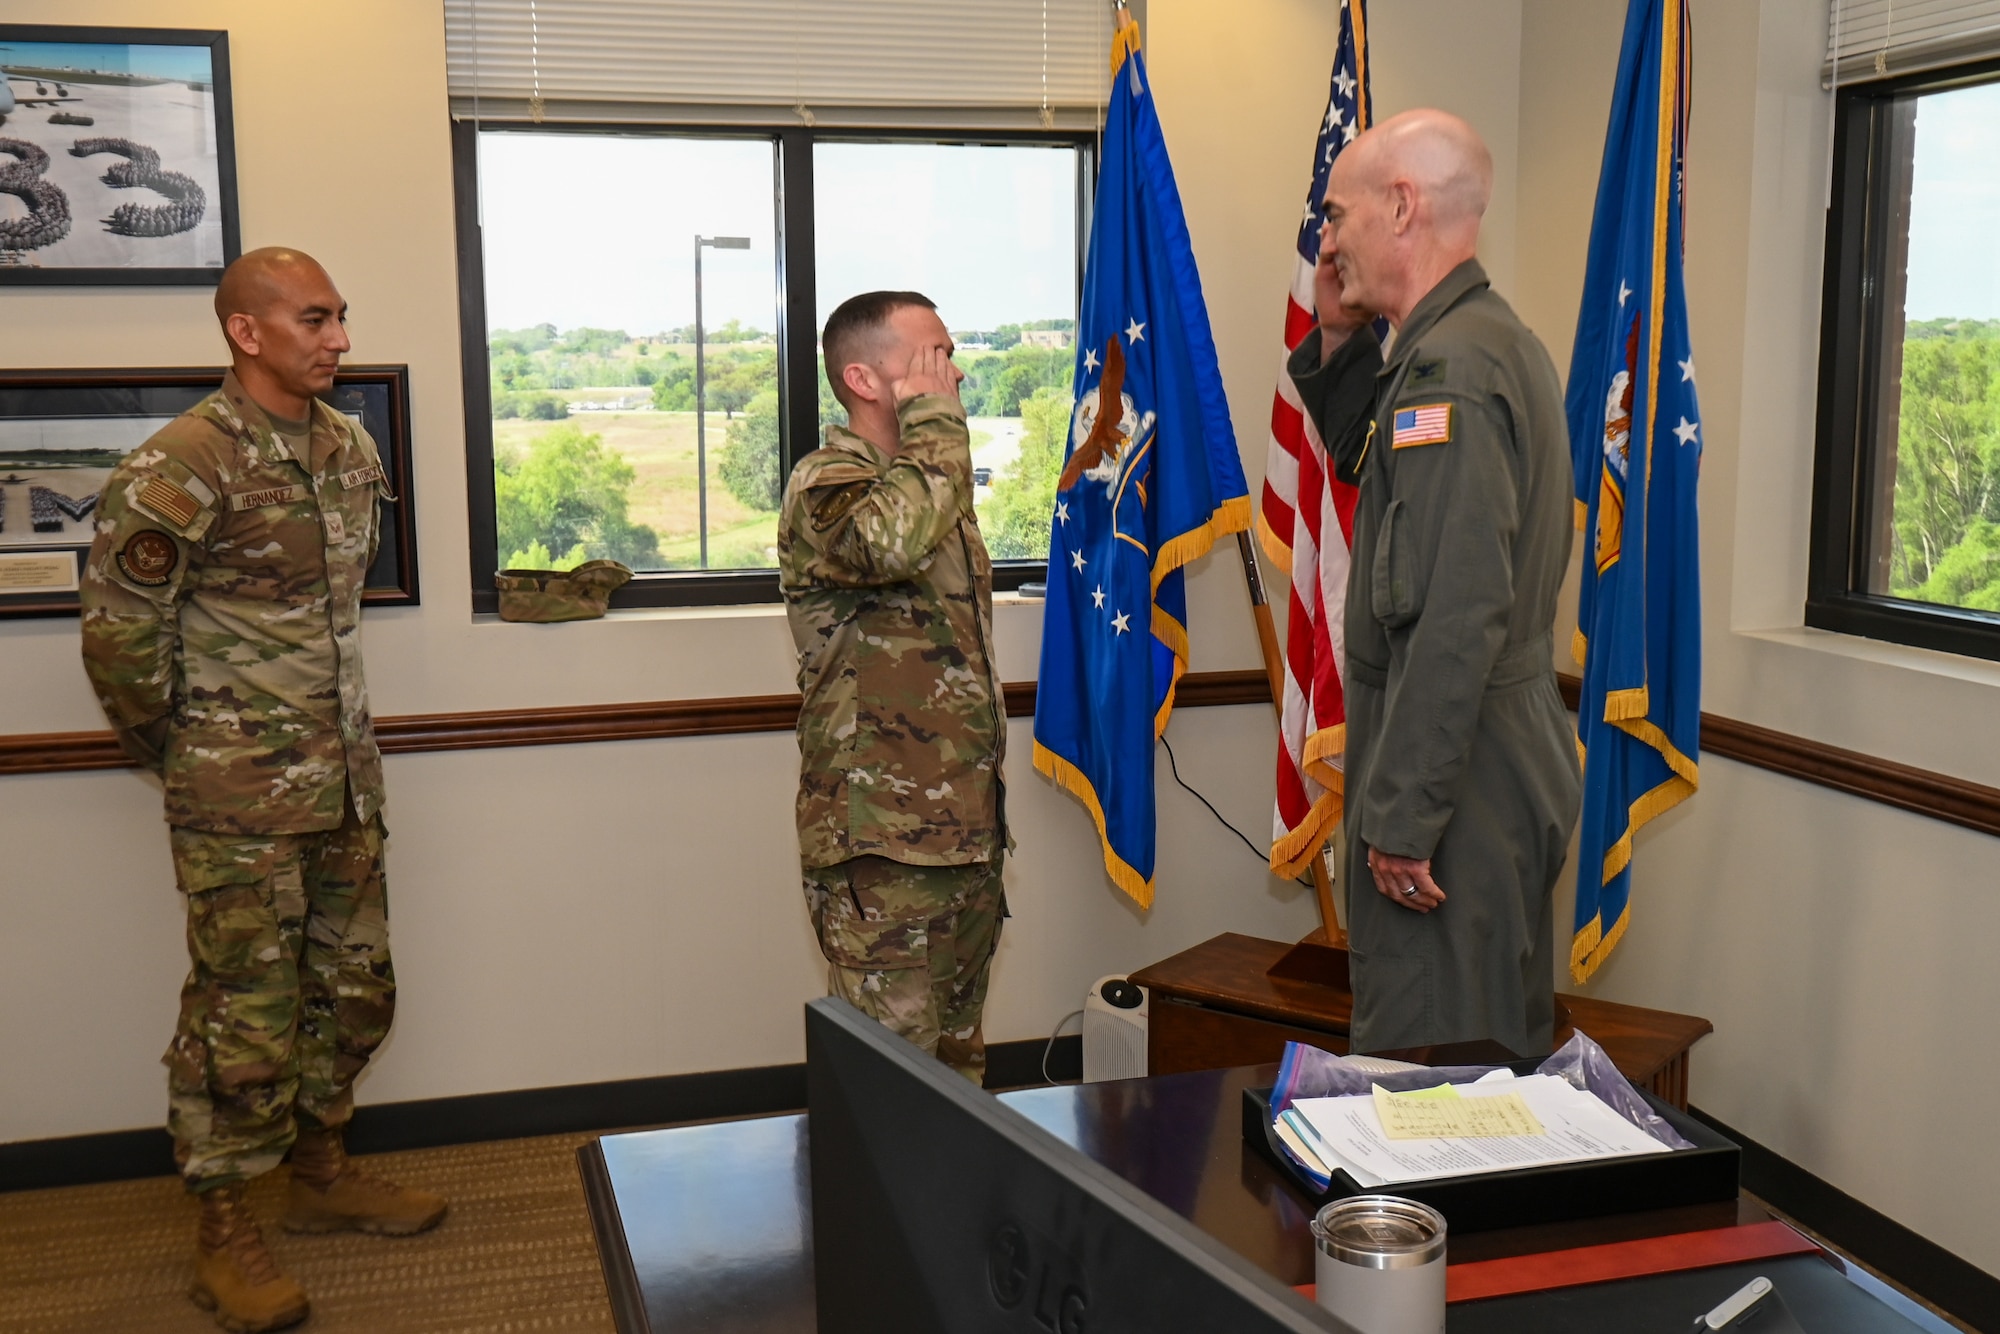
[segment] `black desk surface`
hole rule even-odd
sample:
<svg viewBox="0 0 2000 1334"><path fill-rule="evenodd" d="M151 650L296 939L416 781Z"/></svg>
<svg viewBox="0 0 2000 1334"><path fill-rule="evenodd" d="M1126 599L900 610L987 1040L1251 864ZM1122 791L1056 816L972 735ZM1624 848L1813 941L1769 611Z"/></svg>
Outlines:
<svg viewBox="0 0 2000 1334"><path fill-rule="evenodd" d="M810 1174L805 1116L791 1115L607 1136L580 1150L581 1166L615 1316L622 1333L801 1334L815 1329L811 1250ZM1271 1082L1276 1067L1265 1066L1004 1093L999 1099L1184 1216L1287 1285L1311 1283L1313 1266L1306 1205L1291 1185L1241 1140L1240 1090ZM1451 1306L1450 1334L1603 1330L1684 1334L1694 1318L1760 1272L1772 1277L1809 1334L1950 1333L1950 1326L1884 1292L1908 1320L1868 1296L1825 1260L1806 1256ZM1461 1263L1765 1221L1770 1215L1746 1200L1453 1237L1449 1259Z"/></svg>

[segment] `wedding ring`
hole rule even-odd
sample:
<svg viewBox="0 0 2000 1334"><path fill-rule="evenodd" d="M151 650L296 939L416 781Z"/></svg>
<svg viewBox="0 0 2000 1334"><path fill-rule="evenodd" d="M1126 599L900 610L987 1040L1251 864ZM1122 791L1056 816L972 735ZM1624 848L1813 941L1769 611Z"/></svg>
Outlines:
<svg viewBox="0 0 2000 1334"><path fill-rule="evenodd" d="M1401 892L1405 897L1415 897L1418 893L1418 889L1417 884L1413 883L1403 888Z"/></svg>

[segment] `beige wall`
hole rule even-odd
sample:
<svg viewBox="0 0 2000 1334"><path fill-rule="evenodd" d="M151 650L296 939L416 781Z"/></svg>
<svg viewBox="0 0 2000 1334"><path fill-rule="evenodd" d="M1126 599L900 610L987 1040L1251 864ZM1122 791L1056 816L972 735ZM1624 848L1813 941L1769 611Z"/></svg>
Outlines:
<svg viewBox="0 0 2000 1334"><path fill-rule="evenodd" d="M798 1060L798 1003L816 991L816 957L798 907L787 820L794 752L778 735L393 757L389 762L397 945L405 999L396 1034L361 1091L376 1101ZM1913 1081L1940 1078L1976 1101L2000 1094L1991 1070L1930 1075L1982 1045L2000 988L1986 955L2000 925L1988 839L1711 758L1701 795L1641 836L1633 931L1592 987L1602 995L1710 1015L1719 1028L1695 1056L1696 1101L1817 1173L1986 1268L2000 1269L1993 1211L2000 1155L1969 1148ZM233 36L245 244L297 243L326 259L355 305L356 358L411 365L426 605L368 614L369 674L387 714L768 692L790 688L788 639L773 609L635 613L568 627L506 627L469 614L454 266L438 9L385 0L272 6L221 0L15 0L17 21L228 27ZM1708 708L1977 780L2000 784L2000 674L1988 665L1801 631L1827 117L1815 78L1820 0L1694 0L1698 52L1688 267L1707 449L1703 485ZM154 785L124 773L0 779L0 1140L152 1124L182 952ZM1321 0L1151 0L1147 45L1253 487L1260 470L1291 242L1334 38ZM1501 290L1566 361L1623 8L1616 0L1374 0L1375 82L1381 112L1434 102L1469 115L1493 144L1500 173L1484 256ZM1186 793L1163 786L1160 906L1140 915L1104 884L1084 816L1027 768L1025 723L1016 723L1011 773L1021 850L1008 871L1014 911L995 984L991 1030L999 1040L1044 1034L1099 973L1132 968L1225 929L1284 937L1313 924L1308 897L1270 881ZM0 326L0 365L197 365L217 358L202 293L189 290L12 290ZM0 622L0 733L99 726L76 662L73 621ZM1268 821L1271 759L1267 711L1187 710L1172 730L1187 776L1253 834ZM1255 665L1234 561L1211 558L1192 579L1198 669ZM998 610L1004 675L1032 677L1038 646L1035 606ZM300 70L368 70L311 83Z"/></svg>
<svg viewBox="0 0 2000 1334"><path fill-rule="evenodd" d="M2000 1096L2000 1075L1983 1059L2000 995L1990 944L2000 933L1992 839L1711 757L1702 764L1702 792L1639 836L1631 933L1589 989L1607 997L1709 1016L1718 1030L1695 1050L1692 1093L1699 1106L1988 1271L2000 1271L2000 1151L1962 1132L1938 1088L1981 1105ZM1704 704L1709 711L1991 784L2000 782L2000 675L1993 665L1803 629L1829 111L1816 77L1824 45L1824 0L1693 0L1695 75L1687 234L1689 298L1703 419ZM1523 31L1520 198L1532 201L1534 223L1520 232L1521 311L1566 364L1624 7L1609 0L1525 0Z"/></svg>
<svg viewBox="0 0 2000 1334"><path fill-rule="evenodd" d="M388 763L396 944L403 1001L395 1034L360 1089L367 1102L800 1060L798 1003L817 992L820 966L799 906L789 813L796 754L785 734L391 757ZM231 31L245 245L294 243L324 259L353 303L354 359L411 365L424 606L370 611L365 624L371 690L382 714L777 692L792 688L790 642L776 608L634 613L563 627L507 626L469 613L454 248L439 7L382 0L273 6L238 0L16 0L16 21L216 27ZM155 784L131 772L0 779L0 1069L0 1141L147 1125L161 1114L160 1068L184 957ZM1326 6L1306 0L1264 0L1229 10L1191 0L1153 0L1147 47L1202 266L1247 465L1260 475L1292 235L1333 48ZM1021 846L1007 874L1013 908L988 1014L996 1040L1045 1035L1100 974L1134 968L1225 930L1294 938L1316 923L1309 895L1260 873L1252 855L1170 780L1160 788L1159 906L1140 914L1104 881L1085 814L1031 772L1025 720L1012 726L1011 806ZM0 327L0 366L212 365L220 350L201 291L10 289ZM77 664L73 620L0 622L0 734L102 726ZM1186 710L1171 729L1185 775L1253 836L1269 826L1273 740L1266 708ZM1191 581L1197 670L1257 665L1242 578L1227 552L1200 565ZM1001 606L995 635L1006 678L1032 678L1039 648L1037 605ZM1480 5L1430 6L1433 43ZM1512 66L1499 61L1487 103L1511 106Z"/></svg>

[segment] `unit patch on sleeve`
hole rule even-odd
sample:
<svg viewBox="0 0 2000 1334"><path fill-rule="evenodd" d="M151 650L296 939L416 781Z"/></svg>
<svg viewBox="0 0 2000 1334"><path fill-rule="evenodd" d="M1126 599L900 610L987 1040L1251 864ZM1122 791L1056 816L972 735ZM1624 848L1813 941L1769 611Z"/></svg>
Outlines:
<svg viewBox="0 0 2000 1334"><path fill-rule="evenodd" d="M189 528L201 511L202 504L189 490L169 479L155 474L143 478L133 496L133 503L154 517L182 529Z"/></svg>
<svg viewBox="0 0 2000 1334"><path fill-rule="evenodd" d="M1453 407L1449 402L1396 409L1393 421L1392 448L1397 449L1448 442L1452 439Z"/></svg>
<svg viewBox="0 0 2000 1334"><path fill-rule="evenodd" d="M156 530L140 530L128 538L115 557L119 568L132 583L148 587L162 586L168 582L179 561L179 549L173 540L165 534Z"/></svg>

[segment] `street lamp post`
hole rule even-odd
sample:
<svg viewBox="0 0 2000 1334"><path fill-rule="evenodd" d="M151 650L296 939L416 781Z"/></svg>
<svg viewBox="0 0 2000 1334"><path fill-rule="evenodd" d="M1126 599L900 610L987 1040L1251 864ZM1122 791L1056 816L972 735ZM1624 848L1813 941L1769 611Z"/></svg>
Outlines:
<svg viewBox="0 0 2000 1334"><path fill-rule="evenodd" d="M702 249L706 247L735 250L749 250L751 243L748 237L706 237L696 234L694 240L695 344L696 355L699 558L700 568L708 568L707 487L705 437L705 378L702 267Z"/></svg>

